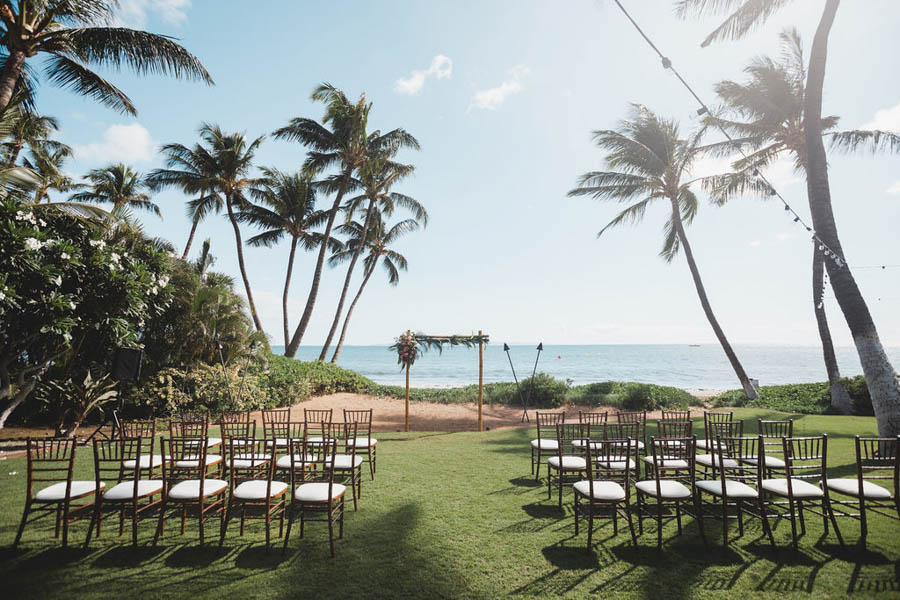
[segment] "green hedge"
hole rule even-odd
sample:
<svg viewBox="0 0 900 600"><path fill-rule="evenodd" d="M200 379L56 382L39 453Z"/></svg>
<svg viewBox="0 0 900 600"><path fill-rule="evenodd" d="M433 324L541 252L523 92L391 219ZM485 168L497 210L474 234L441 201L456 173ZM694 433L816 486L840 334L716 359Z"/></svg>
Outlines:
<svg viewBox="0 0 900 600"><path fill-rule="evenodd" d="M754 407L806 414L827 414L831 412L830 388L828 382L816 382L818 383L765 386L758 388L759 398L753 401L749 401L742 390L730 390L708 400L716 406ZM863 375L850 378L842 378L841 382L853 401L854 415L874 415L871 400Z"/></svg>

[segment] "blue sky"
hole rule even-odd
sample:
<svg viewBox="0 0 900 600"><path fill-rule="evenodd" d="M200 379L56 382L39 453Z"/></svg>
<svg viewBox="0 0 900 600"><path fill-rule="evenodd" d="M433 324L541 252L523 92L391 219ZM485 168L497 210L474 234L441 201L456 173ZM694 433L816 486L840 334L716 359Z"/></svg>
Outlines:
<svg viewBox="0 0 900 600"><path fill-rule="evenodd" d="M564 196L582 172L603 167L602 153L590 143L591 130L614 127L631 102L640 102L690 128L696 123L695 105L608 0L560 2L268 2L255 4L193 0L122 0L124 22L177 37L204 62L217 84L213 87L165 78L108 73L131 97L140 111L135 119L46 85L39 93L39 109L61 119L61 139L75 147L72 175L122 159L143 172L160 165L157 147L171 141L192 144L202 120L255 136L269 133L295 116L321 117L321 107L308 99L318 82L330 81L354 98L364 91L373 104L371 128L404 127L420 140L423 150L402 157L418 166L415 175L398 188L427 205L432 223L397 246L411 263L396 289L378 272L353 317L348 344L385 344L407 328L434 333L464 333L480 329L511 343L702 343L715 341L702 312L683 257L669 264L658 258L665 208L648 211L644 224L595 237L617 207ZM777 204L747 197L721 209L704 204L689 233L712 304L727 334L736 343L817 345L810 279L811 241ZM900 64L895 37L900 28L900 4L890 0L869 0L842 4L831 38L824 112L841 116L843 127L876 126L900 130ZM779 53L777 35L786 25L797 25L809 47L823 1L797 1L747 40L700 49L699 43L716 21L676 21L670 1L630 1L624 4L702 95L712 102L711 84L726 78L737 79L751 56ZM832 197L847 259L854 265L900 264L900 157L832 157L830 163ZM264 324L275 345L280 343L280 295L288 247L246 250L251 281ZM854 271L885 342L900 346L900 268ZM170 239L181 251L189 230L182 194L173 190L158 195L165 219L141 216L148 232ZM330 323L344 272L328 270L305 344L320 344ZM202 223L197 237L211 237L218 270L238 276L233 236L223 216ZM304 159L301 146L267 139L258 154L258 164L294 171ZM782 165L769 175L800 214L808 215L804 182ZM295 324L306 296L314 255L299 256L292 291L292 319ZM851 344L847 328L829 290L826 302L837 344Z"/></svg>

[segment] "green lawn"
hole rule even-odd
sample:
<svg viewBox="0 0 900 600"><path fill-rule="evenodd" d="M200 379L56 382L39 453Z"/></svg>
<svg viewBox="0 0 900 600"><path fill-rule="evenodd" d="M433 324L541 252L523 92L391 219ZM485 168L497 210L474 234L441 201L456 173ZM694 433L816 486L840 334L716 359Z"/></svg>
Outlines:
<svg viewBox="0 0 900 600"><path fill-rule="evenodd" d="M900 524L883 518L872 518L867 551L855 545L859 530L856 520L838 519L849 547L842 551L833 535L823 539L820 518L810 519L798 553L790 549L790 523L782 520L775 531L778 549L771 549L757 521L749 521L745 536L722 548L720 524L709 521L710 551L704 549L696 527L688 517L684 535L676 538L674 524L666 527L664 551L655 549L655 524L645 521L645 534L633 549L625 526L612 538L612 523L601 522L593 553L585 551L586 533L574 539L571 501L563 513L529 475L529 429L478 433L379 434L379 477L372 483L366 477L359 513L348 512L344 540L337 543L337 559L329 559L325 523L311 523L304 541L293 535L286 555L264 552L262 522L254 521L243 539L233 527L224 547L197 547L196 525L182 538L173 525L156 550L149 548L154 522L142 522L140 547L136 550L111 527L85 551L79 547L62 550L52 537L51 523L27 529L19 551L10 550L24 501L25 459L10 459L0 463L0 583L4 598L129 596L262 597L414 597L585 596L720 597L750 594L774 597L789 593L839 597L851 592L886 597L900 593ZM829 432L829 462L833 476L851 476L853 434L873 434L876 426L870 417L796 416L795 435ZM737 411L741 419L778 418L781 413L747 409ZM89 451L80 449L79 477L90 478ZM83 542L87 522L80 522L69 531L76 546Z"/></svg>

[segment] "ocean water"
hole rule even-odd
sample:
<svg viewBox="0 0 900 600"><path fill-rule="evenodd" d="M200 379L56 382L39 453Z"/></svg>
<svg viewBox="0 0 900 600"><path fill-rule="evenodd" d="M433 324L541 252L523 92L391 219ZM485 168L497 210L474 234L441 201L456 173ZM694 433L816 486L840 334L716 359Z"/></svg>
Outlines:
<svg viewBox="0 0 900 600"><path fill-rule="evenodd" d="M720 346L712 344L698 345L544 345L536 370L578 384L611 380L645 382L696 390L722 390L739 388L739 384ZM827 380L820 347L745 345L734 347L748 375L764 385L813 382ZM425 353L411 368L412 387L454 387L478 383L478 350L451 346L440 353L433 350ZM397 362L395 353L382 346L344 346L338 365L354 370L379 383L400 385L404 384L404 374ZM486 345L484 353L484 379L486 383L514 380L510 363L500 343ZM510 356L519 380L531 375L537 355L536 346L510 346ZM836 352L842 375L849 376L862 374L855 348L841 346ZM317 359L322 347L302 346L296 358L304 361ZM900 348L889 348L888 352L896 368L900 364ZM273 352L282 353L283 347L274 345Z"/></svg>

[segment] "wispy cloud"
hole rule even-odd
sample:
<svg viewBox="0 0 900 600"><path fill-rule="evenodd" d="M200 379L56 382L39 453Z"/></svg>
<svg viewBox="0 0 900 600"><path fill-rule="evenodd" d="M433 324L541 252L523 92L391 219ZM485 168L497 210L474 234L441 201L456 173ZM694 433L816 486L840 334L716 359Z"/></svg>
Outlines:
<svg viewBox="0 0 900 600"><path fill-rule="evenodd" d="M74 153L76 160L90 164L108 163L113 162L136 163L145 162L151 160L153 156L155 145L148 130L138 123L126 125L116 124L110 126L103 132L101 140L84 145L74 145Z"/></svg>
<svg viewBox="0 0 900 600"><path fill-rule="evenodd" d="M452 60L448 57L444 55L437 55L433 57L430 66L425 70L415 70L406 78L400 78L395 82L394 91L401 94L411 95L415 95L421 92L427 78L432 77L438 79L449 78L452 73Z"/></svg>
<svg viewBox="0 0 900 600"><path fill-rule="evenodd" d="M191 0L120 0L120 9L117 16L121 24L138 29L146 27L149 13L154 13L167 23L178 26L183 25L187 18L187 11L191 5Z"/></svg>
<svg viewBox="0 0 900 600"><path fill-rule="evenodd" d="M749 243L749 246L755 248L761 246L762 243L761 240L754 240Z"/></svg>
<svg viewBox="0 0 900 600"><path fill-rule="evenodd" d="M495 110L501 106L508 96L519 93L524 90L524 85L523 80L527 78L530 73L530 68L523 65L518 65L509 70L507 79L495 87L482 90L476 91L467 112L475 108L485 110Z"/></svg>
<svg viewBox="0 0 900 600"><path fill-rule="evenodd" d="M900 102L892 107L877 110L872 120L861 126L862 129L879 130L886 130L900 132Z"/></svg>
<svg viewBox="0 0 900 600"><path fill-rule="evenodd" d="M888 194L892 195L896 195L900 196L900 180L898 180L898 181L891 185L886 191Z"/></svg>

